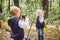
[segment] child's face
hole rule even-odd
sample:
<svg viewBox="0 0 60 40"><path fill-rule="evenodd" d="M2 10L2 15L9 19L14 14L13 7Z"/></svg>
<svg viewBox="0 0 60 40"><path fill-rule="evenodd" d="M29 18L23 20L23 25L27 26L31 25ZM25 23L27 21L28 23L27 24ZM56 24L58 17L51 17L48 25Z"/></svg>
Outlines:
<svg viewBox="0 0 60 40"><path fill-rule="evenodd" d="M40 16L38 17L42 16L42 12L37 12L37 16Z"/></svg>

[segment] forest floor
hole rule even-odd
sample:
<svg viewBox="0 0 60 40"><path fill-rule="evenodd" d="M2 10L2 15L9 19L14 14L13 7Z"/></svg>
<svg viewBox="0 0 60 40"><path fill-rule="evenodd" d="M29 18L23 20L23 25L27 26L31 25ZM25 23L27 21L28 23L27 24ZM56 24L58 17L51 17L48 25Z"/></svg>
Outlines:
<svg viewBox="0 0 60 40"><path fill-rule="evenodd" d="M47 26L47 31L48 32L44 33L44 40L60 40L60 25L58 29L57 29L55 25L50 24L48 25ZM6 31L4 28L0 28L0 40L12 40L10 37L10 32ZM32 40L38 40L38 37L35 25L34 24L31 28L29 35L29 38ZM28 29L24 29L25 33L25 38L26 38L29 30ZM5 26L6 26L6 22L5 25L3 24Z"/></svg>
<svg viewBox="0 0 60 40"><path fill-rule="evenodd" d="M44 40L59 40L60 38L60 34L59 36L60 31L60 27L57 31L57 27L56 29L55 25L47 25L47 31L48 32L44 33ZM33 26L32 25L31 30L29 34L29 38L30 36L31 40L38 40L38 36L37 33L36 28L37 27ZM26 29L24 30L27 30L27 31L25 31L25 36L26 36L28 32L29 31Z"/></svg>

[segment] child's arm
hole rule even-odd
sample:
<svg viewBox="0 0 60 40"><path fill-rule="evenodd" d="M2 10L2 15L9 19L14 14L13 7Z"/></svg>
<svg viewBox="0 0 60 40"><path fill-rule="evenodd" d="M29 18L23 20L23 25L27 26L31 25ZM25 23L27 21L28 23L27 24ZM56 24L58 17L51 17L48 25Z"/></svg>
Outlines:
<svg viewBox="0 0 60 40"><path fill-rule="evenodd" d="M18 25L22 28L28 28L29 30L30 27L28 21L29 20L25 21L20 20L18 23Z"/></svg>

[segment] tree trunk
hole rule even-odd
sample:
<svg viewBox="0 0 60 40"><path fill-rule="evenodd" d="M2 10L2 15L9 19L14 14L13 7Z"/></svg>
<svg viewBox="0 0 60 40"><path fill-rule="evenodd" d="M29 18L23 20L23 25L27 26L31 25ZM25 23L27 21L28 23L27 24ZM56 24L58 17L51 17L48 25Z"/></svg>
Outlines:
<svg viewBox="0 0 60 40"><path fill-rule="evenodd" d="M0 26L1 28L1 23Z"/></svg>
<svg viewBox="0 0 60 40"><path fill-rule="evenodd" d="M9 0L8 5L8 10L10 10L10 0Z"/></svg>
<svg viewBox="0 0 60 40"><path fill-rule="evenodd" d="M2 12L2 0L0 0L0 12Z"/></svg>
<svg viewBox="0 0 60 40"><path fill-rule="evenodd" d="M45 13L45 18L48 18L48 0L41 0L43 9L43 10L47 11Z"/></svg>
<svg viewBox="0 0 60 40"><path fill-rule="evenodd" d="M19 0L12 0L14 1L14 5L18 7L19 7Z"/></svg>
<svg viewBox="0 0 60 40"><path fill-rule="evenodd" d="M59 1L59 8L60 6L60 0Z"/></svg>
<svg viewBox="0 0 60 40"><path fill-rule="evenodd" d="M29 1L30 0L27 0L27 5Z"/></svg>
<svg viewBox="0 0 60 40"><path fill-rule="evenodd" d="M27 5L29 2L29 0L26 0L25 4Z"/></svg>

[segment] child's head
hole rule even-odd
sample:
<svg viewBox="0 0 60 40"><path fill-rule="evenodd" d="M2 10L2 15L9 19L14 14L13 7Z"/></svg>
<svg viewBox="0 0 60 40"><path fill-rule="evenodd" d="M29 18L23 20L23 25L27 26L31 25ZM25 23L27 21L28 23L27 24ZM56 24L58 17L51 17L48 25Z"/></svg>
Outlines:
<svg viewBox="0 0 60 40"><path fill-rule="evenodd" d="M13 16L20 17L20 13L21 11L19 10L21 9L15 6L11 6L10 9L10 14Z"/></svg>
<svg viewBox="0 0 60 40"><path fill-rule="evenodd" d="M42 17L43 15L43 11L39 9L36 11L36 16Z"/></svg>

